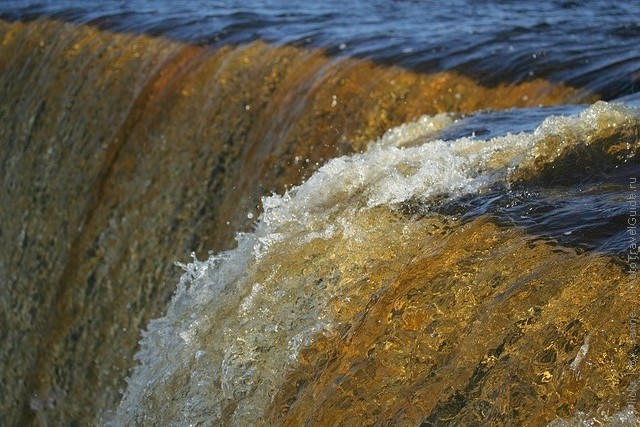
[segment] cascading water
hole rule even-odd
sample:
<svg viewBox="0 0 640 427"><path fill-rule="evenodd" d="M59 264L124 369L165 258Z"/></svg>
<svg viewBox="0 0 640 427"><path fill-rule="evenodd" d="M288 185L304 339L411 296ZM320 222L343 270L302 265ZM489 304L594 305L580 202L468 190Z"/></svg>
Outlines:
<svg viewBox="0 0 640 427"><path fill-rule="evenodd" d="M482 425L487 424L636 425L636 343L635 205L639 132L637 23L634 4L550 2L531 7L517 2L454 2L435 13L426 2L309 5L266 1L249 10L233 1L206 6L190 2L152 14L146 2L43 3L27 0L1 7L0 36L0 247L0 420L3 425L99 424L348 425ZM172 264L193 252L193 262Z"/></svg>
<svg viewBox="0 0 640 427"><path fill-rule="evenodd" d="M297 369L304 350L321 340L351 341L359 338L358 319L379 303L418 258L428 258L452 241L451 235L484 231L486 240L469 244L489 244L490 239L506 239L489 224L478 220L466 225L426 211L418 218L401 214L402 205L458 198L470 194L481 194L496 184L505 185L533 177L578 152L590 159L592 153L609 154L620 165L635 157L640 131L640 110L613 104L597 103L575 118L549 117L535 132L502 136L486 141L470 138L451 141L433 140L433 134L450 123L449 117L425 118L392 130L363 153L331 160L300 186L282 195L263 199L264 210L251 233L238 235L238 249L185 265L185 271L166 316L151 322L138 355L140 365L135 371L113 424L120 425L190 421L246 425L259 424L270 405L278 405L277 395L288 373ZM512 294L527 293L526 284L505 280L493 294L479 296L486 316L502 310L506 282ZM608 336L588 326L581 337L591 343L589 375L598 377L607 366L594 366L597 343ZM440 275L447 278L444 292L475 294L475 277L462 289L454 271L441 270ZM440 327L430 323L410 325L409 331L422 331L424 337L415 336L401 345L412 346L419 340L432 340ZM379 385L371 378L362 378L362 387L384 388L384 383L407 379L402 373L389 371ZM574 362L558 366L549 378L576 375L579 363L575 354ZM422 405L407 421L417 422L437 413L437 408ZM623 289L625 280L616 279L611 270L597 278L604 285ZM477 276L489 260L470 259L466 275ZM315 393L335 393L330 386L311 380L303 388L316 388ZM354 414L347 411L332 418L330 424L346 424ZM431 294L413 296L413 304L436 304ZM396 402L381 398L375 402L385 414ZM435 374L436 366L411 377L412 381ZM512 369L506 364L497 377L512 375ZM605 261L589 255L584 261L601 264ZM552 254L543 254L541 263L554 262ZM303 405L299 410L306 423L311 420ZM407 291L417 284L409 280L402 284ZM523 237L507 236L507 245ZM521 411L535 409L523 403ZM605 403L616 396L600 397ZM536 316L546 316L542 306ZM569 277L561 275L555 279L567 281ZM494 422L506 414L495 414ZM393 344L385 340L377 345Z"/></svg>

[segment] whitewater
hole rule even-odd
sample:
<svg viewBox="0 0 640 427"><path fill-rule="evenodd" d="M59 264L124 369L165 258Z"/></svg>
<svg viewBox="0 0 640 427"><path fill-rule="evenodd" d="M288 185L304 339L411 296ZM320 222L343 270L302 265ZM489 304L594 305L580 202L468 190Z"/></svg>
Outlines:
<svg viewBox="0 0 640 427"><path fill-rule="evenodd" d="M596 102L575 116L550 116L532 132L511 133L486 140L472 136L449 140L439 139L443 131L464 118L451 114L429 115L390 130L362 152L330 160L300 185L262 199L262 211L250 232L237 234L237 248L182 265L184 271L165 316L149 322L136 357L137 363L117 411L104 415L107 425L158 424L204 424L259 425L287 375L299 364L305 349L325 337L344 335L354 318L402 272L403 267L426 253L436 253L452 230L465 225L436 211L438 206L463 197L480 197L494 188L507 193L515 186L530 185L550 170L568 167L567 158L573 165L624 164L636 158L640 132L640 109L620 103ZM636 416L633 411L614 415L629 420ZM380 270L384 272L367 279L367 271Z"/></svg>

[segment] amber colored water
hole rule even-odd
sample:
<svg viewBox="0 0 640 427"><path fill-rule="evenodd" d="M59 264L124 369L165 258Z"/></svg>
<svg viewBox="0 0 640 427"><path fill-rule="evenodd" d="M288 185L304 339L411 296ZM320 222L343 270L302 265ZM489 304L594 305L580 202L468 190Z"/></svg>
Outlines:
<svg viewBox="0 0 640 427"><path fill-rule="evenodd" d="M168 15L148 15L143 22L105 9L75 11L65 2L37 7L27 1L2 7L11 20L44 15L99 24L101 28L40 18L32 22L0 21L0 159L2 183L0 249L0 421L6 425L216 423L239 425L361 425L366 424L455 425L576 423L579 418L632 424L634 415L628 412L638 348L632 331L637 301L627 227L631 179L637 176L638 113L600 105L579 126L555 120L534 131L548 115L577 114L599 98L628 94L633 105L637 67L632 4L612 7L599 29L579 33L603 50L577 48L575 57L548 54L549 62L531 77L522 61L499 55L473 68L474 48L428 65L429 52L394 54L401 46L416 49L419 34L402 29L398 41L377 48L374 40L353 33L342 50L321 49L342 40L328 36L331 18L319 25L314 43L305 43L304 28L291 41L284 38L294 19L270 38L264 10L251 18L234 12L229 19L254 22L254 32L235 26L217 41L210 39L220 28L213 26L202 40L188 18L170 28ZM389 128L443 112L405 146L409 151L443 138L442 148L468 138L494 138L523 131L542 134L535 156L526 151L513 165L506 142L483 167L496 183L446 193L416 192L413 198L369 206L367 200L384 193L371 182L353 194L347 191L354 182L333 181L295 205L283 198L284 214L268 223L261 197L307 182L310 189L322 178L321 166L342 154L361 166L359 155ZM237 250L181 270L172 263L233 248L238 231L246 232ZM388 174L409 179L426 159L395 164ZM518 32L531 38L531 27L573 32L552 21L525 25ZM568 5L567 20L574 22L590 10ZM150 329L138 361L133 358L144 329ZM495 66L497 82L482 79L483 69ZM570 66L599 57L599 65ZM470 143L468 156L484 148ZM433 29L436 46L445 39ZM451 165L437 170L447 178ZM529 38L523 45L540 50ZM512 136L517 145L529 137Z"/></svg>

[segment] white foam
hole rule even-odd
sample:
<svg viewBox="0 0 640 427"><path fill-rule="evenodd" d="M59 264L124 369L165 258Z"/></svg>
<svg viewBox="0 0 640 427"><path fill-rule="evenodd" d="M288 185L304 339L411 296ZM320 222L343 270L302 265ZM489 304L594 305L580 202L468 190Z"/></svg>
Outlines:
<svg viewBox="0 0 640 427"><path fill-rule="evenodd" d="M574 416L563 419L559 418L549 423L547 427L594 427L598 426L609 427L634 427L640 425L640 418L635 410L632 406L628 406L612 414L608 414L604 413L597 416L592 416L579 410Z"/></svg>

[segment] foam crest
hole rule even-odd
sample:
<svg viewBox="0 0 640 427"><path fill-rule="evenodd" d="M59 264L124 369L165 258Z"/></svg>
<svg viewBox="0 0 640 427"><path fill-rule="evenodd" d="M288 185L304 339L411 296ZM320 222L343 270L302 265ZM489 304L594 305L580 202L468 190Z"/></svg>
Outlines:
<svg viewBox="0 0 640 427"><path fill-rule="evenodd" d="M309 230L326 229L326 218L332 218L344 209L363 209L386 205L395 207L413 199L452 198L481 191L499 182L507 183L530 179L568 154L587 147L595 147L615 157L617 161L625 161L635 155L639 129L638 109L599 101L576 117L549 117L532 133L509 134L486 141L469 137L452 141L432 140L434 128L441 129L451 122L448 116L424 117L416 122L390 130L363 153L334 159L319 169L306 183L289 191L282 196L274 195L263 200L264 212L258 225L259 233L266 233L283 225L289 227L295 224Z"/></svg>

